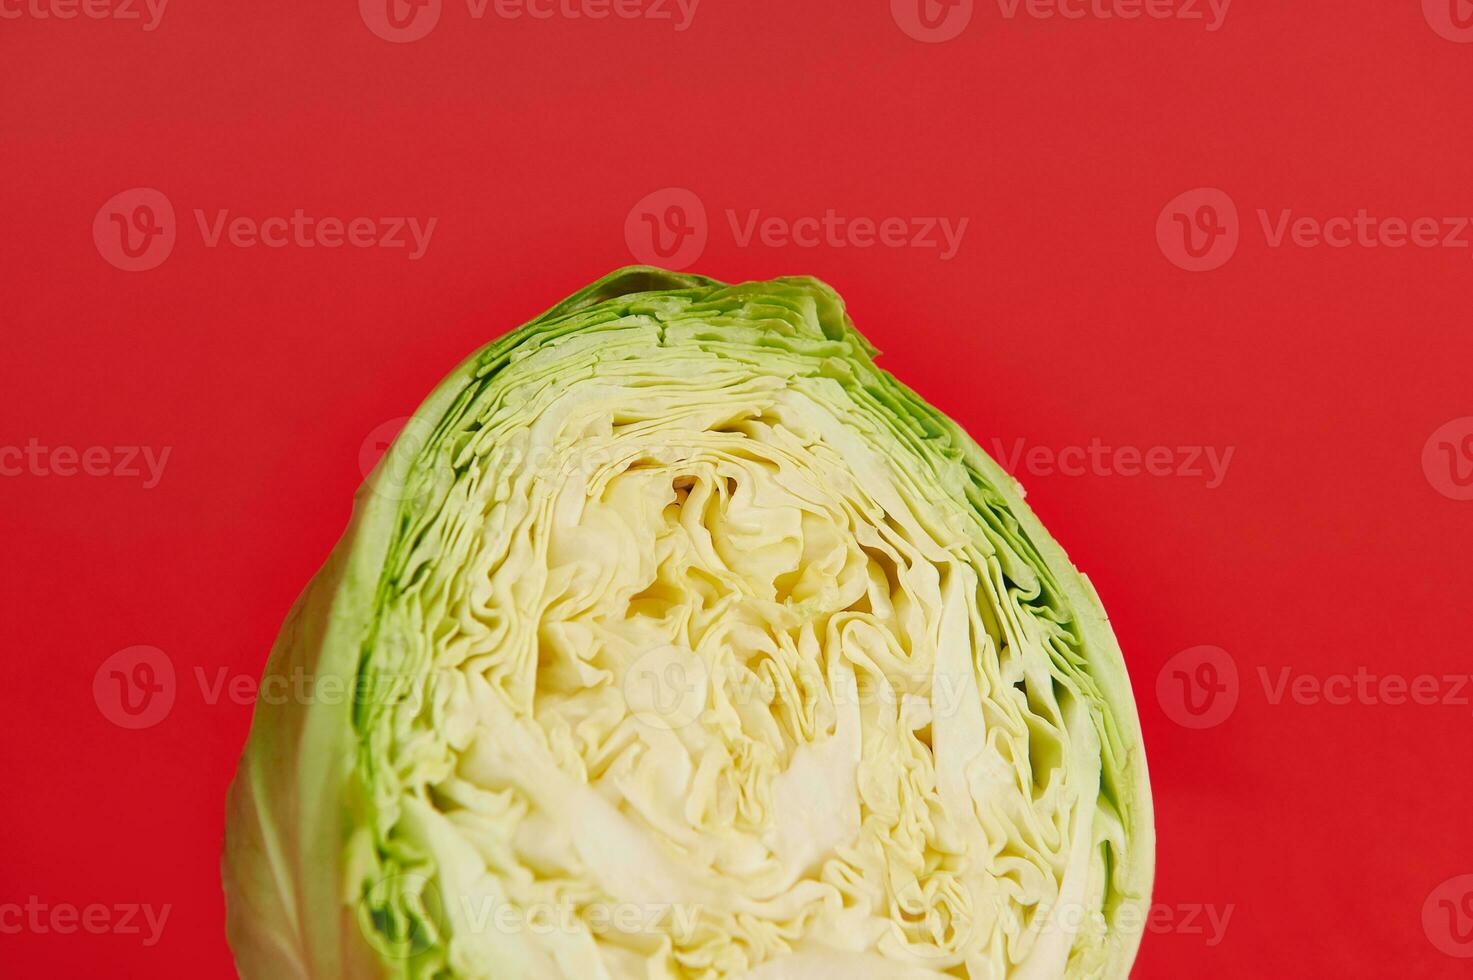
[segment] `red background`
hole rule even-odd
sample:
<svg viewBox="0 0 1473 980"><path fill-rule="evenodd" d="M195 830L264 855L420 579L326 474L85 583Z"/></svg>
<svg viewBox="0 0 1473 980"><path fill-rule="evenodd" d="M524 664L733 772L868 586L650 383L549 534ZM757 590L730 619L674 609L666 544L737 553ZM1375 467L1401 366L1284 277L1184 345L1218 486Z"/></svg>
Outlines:
<svg viewBox="0 0 1473 980"><path fill-rule="evenodd" d="M922 44L900 31L885 0L703 0L688 31L648 20L474 20L454 1L424 40L392 45L369 32L353 3L174 3L154 31L111 20L0 19L0 445L173 447L162 480L22 474L0 478L4 675L0 688L0 902L171 904L161 942L146 948L137 935L0 934L0 976L232 977L218 870L224 795L251 718L249 705L204 697L195 674L257 677L282 616L345 525L366 435L414 406L463 355L631 257L623 228L633 203L664 186L692 189L710 212L710 241L694 269L729 280L811 272L835 284L891 369L962 423L984 444L1237 447L1220 488L1191 477L1022 475L1038 513L1097 584L1127 654L1150 755L1159 834L1157 903L1233 909L1220 943L1178 924L1144 939L1137 977L1466 977L1473 963L1438 951L1422 924L1423 902L1442 881L1473 871L1473 707L1270 702L1257 673L1468 674L1471 503L1441 495L1422 470L1423 444L1445 421L1473 415L1473 249L1269 247L1256 215L1473 215L1473 47L1434 34L1417 0L1234 4L1218 32L1197 21L1007 18L988 0L956 40ZM429 250L204 247L193 209L234 214L438 217ZM738 245L724 211L794 216L968 216L961 252L942 262L934 249ZM154 271L126 273L105 262L92 238L93 217L113 194L142 185L166 193L180 216L174 253ZM1223 268L1194 274L1172 265L1156 242L1157 215L1179 193L1205 185L1226 191L1241 212L1242 244ZM140 643L164 650L178 671L178 701L164 721L138 732L110 724L92 698L93 675L111 653ZM1241 673L1241 703L1223 724L1197 731L1174 724L1156 695L1157 674L1176 652L1205 643L1227 650Z"/></svg>

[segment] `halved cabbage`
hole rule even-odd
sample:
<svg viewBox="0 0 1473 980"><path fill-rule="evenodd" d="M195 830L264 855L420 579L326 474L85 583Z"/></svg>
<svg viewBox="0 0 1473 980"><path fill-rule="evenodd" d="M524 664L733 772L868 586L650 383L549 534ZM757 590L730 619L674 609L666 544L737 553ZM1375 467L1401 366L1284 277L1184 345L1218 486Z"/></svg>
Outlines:
<svg viewBox="0 0 1473 980"><path fill-rule="evenodd" d="M646 267L617 271L469 358L427 399L358 496L351 527L286 621L262 687L312 695L261 700L232 794L224 865L231 942L245 980L361 978L1031 978L1127 976L1144 924L1153 866L1153 818L1139 726L1123 661L1096 595L1023 503L1021 489L955 425L878 367L833 290L806 277L734 286Z"/></svg>

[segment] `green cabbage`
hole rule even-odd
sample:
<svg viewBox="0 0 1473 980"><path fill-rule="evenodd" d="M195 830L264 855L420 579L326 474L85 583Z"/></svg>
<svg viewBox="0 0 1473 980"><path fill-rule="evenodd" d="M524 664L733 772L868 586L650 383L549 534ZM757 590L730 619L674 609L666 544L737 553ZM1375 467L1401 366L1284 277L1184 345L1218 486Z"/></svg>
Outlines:
<svg viewBox="0 0 1473 980"><path fill-rule="evenodd" d="M1128 674L1096 594L1023 503L1021 489L955 425L880 368L832 289L807 277L735 285L640 266L615 272L472 356L431 394L358 494L350 528L289 615L273 651L231 799L224 863L230 938L244 980L363 978L985 978L1126 977L1142 934L1154 862L1150 789Z"/></svg>

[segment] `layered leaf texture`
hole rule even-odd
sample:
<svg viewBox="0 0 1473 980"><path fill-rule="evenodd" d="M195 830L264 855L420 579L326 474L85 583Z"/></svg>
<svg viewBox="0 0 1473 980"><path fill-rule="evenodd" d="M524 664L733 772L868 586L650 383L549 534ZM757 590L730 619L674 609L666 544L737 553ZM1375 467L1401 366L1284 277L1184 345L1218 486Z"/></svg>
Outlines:
<svg viewBox="0 0 1473 980"><path fill-rule="evenodd" d="M611 275L470 357L423 404L359 494L351 527L284 625L262 687L311 694L261 701L232 796L225 865L231 939L244 980L368 978L845 978L1125 978L1140 938L1153 867L1152 811L1139 727L1122 658L1095 593L1024 505L1020 489L958 427L881 369L830 288L805 278L734 285L635 267Z"/></svg>

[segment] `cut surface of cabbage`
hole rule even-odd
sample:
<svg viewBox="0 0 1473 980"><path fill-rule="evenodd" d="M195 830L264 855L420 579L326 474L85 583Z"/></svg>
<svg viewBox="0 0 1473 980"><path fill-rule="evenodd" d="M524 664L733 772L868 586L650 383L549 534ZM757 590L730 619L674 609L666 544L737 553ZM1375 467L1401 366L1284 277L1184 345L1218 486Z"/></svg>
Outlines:
<svg viewBox="0 0 1473 980"><path fill-rule="evenodd" d="M987 978L1125 977L1139 941L1154 859L1149 787L1128 676L1097 597L1021 501L1021 491L961 430L880 369L832 290L808 278L736 286L639 267L613 274L472 357L431 395L363 488L348 535L291 616L267 671L342 678L352 697L260 708L234 792L225 866L232 940L243 977L586 978Z"/></svg>

